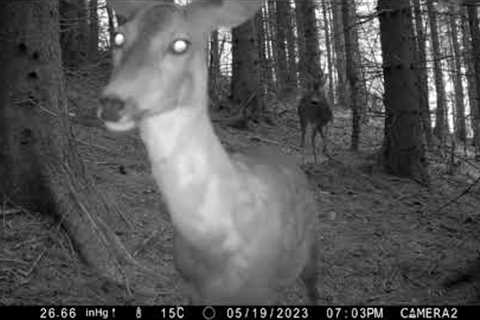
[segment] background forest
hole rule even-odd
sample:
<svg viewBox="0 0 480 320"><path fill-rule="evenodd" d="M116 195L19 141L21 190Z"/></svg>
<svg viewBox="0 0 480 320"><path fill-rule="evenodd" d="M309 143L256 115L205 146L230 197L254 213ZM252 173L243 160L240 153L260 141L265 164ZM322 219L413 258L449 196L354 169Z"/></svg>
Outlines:
<svg viewBox="0 0 480 320"><path fill-rule="evenodd" d="M212 32L209 43L209 111L217 133L228 152L241 151L257 145L273 146L294 157L309 178L321 209L320 304L454 304L480 302L480 1L384 0L267 0L254 18L235 28ZM0 4L0 243L0 304L185 304L172 258L172 228L165 205L150 174L146 153L136 131L120 135L107 131L97 116L100 93L112 73L112 39L115 27L125 21L105 0L4 0ZM328 147L315 162L310 143L301 148L297 106L321 78L326 83L321 92L334 114L326 138L316 142ZM304 300L300 284L283 296L282 303L297 304Z"/></svg>

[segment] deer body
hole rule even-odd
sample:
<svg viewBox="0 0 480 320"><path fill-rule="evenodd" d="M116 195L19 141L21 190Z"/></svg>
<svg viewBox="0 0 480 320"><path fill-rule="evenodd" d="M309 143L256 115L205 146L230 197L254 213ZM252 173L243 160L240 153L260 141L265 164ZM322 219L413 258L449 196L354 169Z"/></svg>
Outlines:
<svg viewBox="0 0 480 320"><path fill-rule="evenodd" d="M297 109L300 123L301 135L300 147L304 148L306 129L311 126L311 143L315 162L317 162L316 144L315 140L318 132L322 138L323 147L322 151L326 154L328 140L326 132L326 126L334 118L330 106L322 89L319 84L315 85L313 90L302 96Z"/></svg>
<svg viewBox="0 0 480 320"><path fill-rule="evenodd" d="M153 35L143 48L129 47L126 41L125 53L115 57L116 65L110 82L105 89L100 116L110 129L120 131L138 127L149 156L154 177L166 201L175 231L175 244L174 251L176 267L191 289L193 303L210 304L257 304L274 302L277 290L291 284L300 275L305 283L309 299L313 302L318 299L315 284L317 275L316 242L316 206L306 178L290 160L267 151L248 155L228 155L214 132L207 110L207 82L206 47L209 27L200 32L207 10L227 10L221 17L222 21L229 15L238 24L237 10L247 18L254 13L259 3L251 8L253 1L199 1L187 7L179 7L172 5L156 5L137 11L124 30L127 41L130 34ZM141 22L150 18L164 16L165 20L159 30ZM191 47L189 53L183 49L185 39ZM137 60L135 54L148 59Z"/></svg>

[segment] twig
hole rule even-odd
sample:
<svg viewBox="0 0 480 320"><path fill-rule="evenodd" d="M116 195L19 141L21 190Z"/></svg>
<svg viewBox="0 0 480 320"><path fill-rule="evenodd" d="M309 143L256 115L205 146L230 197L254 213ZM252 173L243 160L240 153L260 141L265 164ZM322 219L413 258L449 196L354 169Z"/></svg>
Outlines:
<svg viewBox="0 0 480 320"><path fill-rule="evenodd" d="M154 230L140 245L133 253L132 256L135 257L137 256L139 252L143 251L143 250L149 242L157 236L159 231L158 230Z"/></svg>
<svg viewBox="0 0 480 320"><path fill-rule="evenodd" d="M24 241L23 241L17 244L12 248L17 249L24 245L31 243L39 242L45 239L47 239L50 237L48 236L43 236L39 238L35 238L37 237Z"/></svg>
<svg viewBox="0 0 480 320"><path fill-rule="evenodd" d="M77 138L75 138L75 142L76 141L80 143L85 145L94 147L100 149L104 151L111 152L113 152L114 151L103 146L97 144L86 142Z"/></svg>
<svg viewBox="0 0 480 320"><path fill-rule="evenodd" d="M15 215L20 213L24 213L24 210L20 209L2 209L4 210L0 210L0 214L5 217L6 216Z"/></svg>
<svg viewBox="0 0 480 320"><path fill-rule="evenodd" d="M38 263L43 256L47 250L46 246L42 251L37 257L32 265L26 272L22 272L22 275L26 278L28 278L31 274L35 268L38 264Z"/></svg>
<svg viewBox="0 0 480 320"><path fill-rule="evenodd" d="M445 203L437 208L433 210L432 209L432 214L437 213L441 210L445 209L447 207L456 202L464 196L469 193L474 186L480 182L480 177L479 177L459 194L459 195Z"/></svg>
<svg viewBox="0 0 480 320"><path fill-rule="evenodd" d="M21 260L16 259L0 258L0 263L13 263L25 265L28 265L28 262Z"/></svg>

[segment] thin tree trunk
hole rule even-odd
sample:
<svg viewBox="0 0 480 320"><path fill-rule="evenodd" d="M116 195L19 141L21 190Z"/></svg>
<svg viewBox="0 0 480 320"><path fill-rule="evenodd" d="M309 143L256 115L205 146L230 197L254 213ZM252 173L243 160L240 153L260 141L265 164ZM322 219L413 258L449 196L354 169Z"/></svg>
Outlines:
<svg viewBox="0 0 480 320"><path fill-rule="evenodd" d="M442 70L440 56L441 58L440 43L438 33L437 19L432 0L427 0L427 9L430 25L432 48L432 54L434 65L434 71L435 83L437 98L437 103L435 123L435 127L433 131L434 135L439 139L442 145L445 140L446 116L445 118L446 108L446 98L443 75Z"/></svg>
<svg viewBox="0 0 480 320"><path fill-rule="evenodd" d="M323 16L324 23L325 39L325 44L327 53L328 73L329 96L329 100L333 105L335 102L334 98L333 75L333 63L331 43L330 26L330 22L328 18L328 13L327 0L321 0Z"/></svg>
<svg viewBox="0 0 480 320"><path fill-rule="evenodd" d="M295 20L292 7L291 8L290 2L291 0L279 0L279 8L285 8L285 12L287 13L285 22L287 23L286 27L287 51L288 73L288 84L289 88L293 89L297 88L298 84L298 66L297 62L296 41L294 30Z"/></svg>
<svg viewBox="0 0 480 320"><path fill-rule="evenodd" d="M478 15L477 7L472 5L468 7L468 16L472 47L472 51L474 70L474 74L476 93L477 93L476 98L477 115L480 115L480 29ZM476 157L480 157L480 141L477 141L476 148L477 153ZM477 127L480 126L480 119L476 123L478 132L480 128ZM480 137L477 137L477 140L480 140Z"/></svg>
<svg viewBox="0 0 480 320"><path fill-rule="evenodd" d="M456 117L455 118L455 132L458 139L464 143L466 142L466 128L465 117L464 94L462 82L462 75L460 47L458 37L458 31L456 15L454 14L455 10L453 10L449 17L450 34L451 40L451 44L453 55L453 67L452 72L454 84L455 110Z"/></svg>
<svg viewBox="0 0 480 320"><path fill-rule="evenodd" d="M209 90L210 90L209 94L211 98L216 97L217 95L217 79L220 74L220 59L219 44L218 31L216 30L211 33L210 38L210 48L209 71Z"/></svg>
<svg viewBox="0 0 480 320"><path fill-rule="evenodd" d="M254 110L257 120L264 115L264 111L265 104L262 103L267 92L274 86L273 81L273 68L271 56L272 49L270 45L272 43L268 39L270 31L269 30L269 25L267 21L268 18L263 15L267 13L263 8L255 15L254 19L257 44L257 50L254 51L258 54L255 66L258 70L259 80L257 83L256 98L258 102L258 107Z"/></svg>
<svg viewBox="0 0 480 320"><path fill-rule="evenodd" d="M470 35L470 31L468 19L465 16L462 20L462 33L463 37L462 39L464 51L463 55L464 57L464 62L466 70L467 83L468 93L468 97L470 109L470 121L473 132L473 145L480 149L480 116L478 104L479 100L476 89L475 71L473 65L474 61L472 47L472 43ZM467 9L463 12L468 15Z"/></svg>
<svg viewBox="0 0 480 320"><path fill-rule="evenodd" d="M276 67L278 79L278 89L283 92L288 89L287 88L292 85L292 81L289 78L289 73L287 61L287 47L286 49L287 40L286 31L289 26L288 25L289 17L288 2L284 0L276 0L275 13L275 32L276 36L273 41L275 56Z"/></svg>
<svg viewBox="0 0 480 320"><path fill-rule="evenodd" d="M114 21L115 17L113 16L115 15L113 10L110 4L107 2L106 6L107 6L108 21L109 33L109 44L111 44L115 30L115 26Z"/></svg>
<svg viewBox="0 0 480 320"><path fill-rule="evenodd" d="M296 0L296 16L298 35L298 43L300 59L300 82L302 88L310 88L313 82L323 79L324 75L320 65L320 54L318 33L317 24L315 13L315 6L312 0Z"/></svg>
<svg viewBox="0 0 480 320"><path fill-rule="evenodd" d="M301 88L305 88L307 81L307 75L306 75L308 67L307 66L307 54L305 42L307 41L305 38L305 29L303 20L304 20L303 0L295 0L295 18L297 34L298 61L299 84Z"/></svg>
<svg viewBox="0 0 480 320"><path fill-rule="evenodd" d="M89 24L90 28L89 33L89 61L96 61L98 57L98 53L99 31L99 25L98 12L97 14L98 8L98 0L90 0L89 4L90 14Z"/></svg>
<svg viewBox="0 0 480 320"><path fill-rule="evenodd" d="M361 79L358 61L355 56L357 54L352 34L351 23L352 19L349 7L349 0L342 0L342 8L343 26L345 43L346 65L346 74L350 87L351 97L352 123L351 149L355 151L359 149L360 126L361 114L361 108L362 100L360 88L361 84L360 81Z"/></svg>
<svg viewBox="0 0 480 320"><path fill-rule="evenodd" d="M65 65L72 68L76 68L86 61L88 55L89 45L88 36L89 32L88 21L88 8L85 0L60 0L61 32L61 44L63 61Z"/></svg>
<svg viewBox="0 0 480 320"><path fill-rule="evenodd" d="M367 85L363 70L359 42L357 21L357 17L355 0L348 0L348 6L350 26L347 27L350 29L351 40L351 44L353 47L353 57L357 70L358 81L357 86L357 95L356 99L361 99L355 103L359 106L359 120L362 122L367 120L367 116L368 102L369 94L367 89ZM354 96L351 94L352 98Z"/></svg>
<svg viewBox="0 0 480 320"><path fill-rule="evenodd" d="M241 107L241 111L243 116L240 122L237 126L242 128L246 128L251 117L258 114L261 102L258 98L259 79L260 79L258 58L259 54L257 47L257 43L254 20L249 20L241 25L232 29L232 81L231 86L232 100ZM249 114L246 110L250 110Z"/></svg>
<svg viewBox="0 0 480 320"><path fill-rule="evenodd" d="M432 134L432 127L429 104L428 76L427 73L426 46L426 39L424 29L424 22L420 0L414 0L413 2L414 6L415 20L417 52L418 52L417 72L418 80L418 85L420 89L420 106L423 128L427 145L430 149L433 145Z"/></svg>
<svg viewBox="0 0 480 320"><path fill-rule="evenodd" d="M333 40L335 55L335 64L337 72L337 87L335 91L337 95L336 99L338 103L344 107L350 105L350 90L348 81L346 75L346 70L345 43L343 26L342 17L342 8L341 1L332 0L332 4L333 32Z"/></svg>

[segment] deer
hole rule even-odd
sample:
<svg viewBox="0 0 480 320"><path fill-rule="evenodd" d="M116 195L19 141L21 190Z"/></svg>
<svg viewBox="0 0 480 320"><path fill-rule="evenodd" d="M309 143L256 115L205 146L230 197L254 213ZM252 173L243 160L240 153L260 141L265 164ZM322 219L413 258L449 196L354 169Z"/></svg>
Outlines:
<svg viewBox="0 0 480 320"><path fill-rule="evenodd" d="M317 163L316 141L315 143L317 133L319 133L322 139L323 147L322 151L326 156L327 152L328 136L326 131L328 123L333 120L333 114L325 93L324 89L326 82L326 78L323 74L319 80L314 80L310 88L302 96L298 104L297 110L300 124L301 135L300 144L300 148L304 150L306 129L311 126L311 142L314 158L314 162Z"/></svg>
<svg viewBox="0 0 480 320"><path fill-rule="evenodd" d="M111 76L101 94L98 115L110 131L123 132L137 128L148 155L153 176L167 206L174 231L174 264L187 287L188 301L194 304L271 304L276 302L281 291L299 280L303 282L308 303L313 304L320 300L316 285L318 281L318 210L311 186L304 173L292 159L280 152L263 149L244 153L228 154L216 134L208 112L207 45L210 32L220 27L235 27L253 17L262 4L262 0L198 0L186 5L148 1L110 0L116 12L128 17L125 23L117 28L113 36L113 68Z"/></svg>

